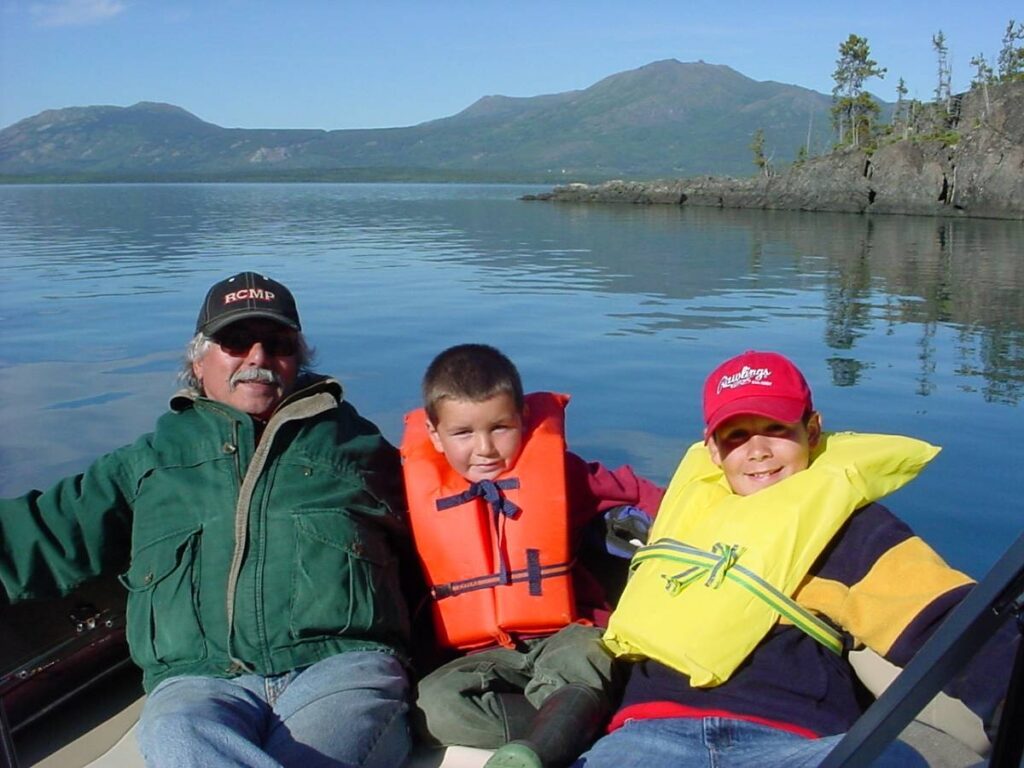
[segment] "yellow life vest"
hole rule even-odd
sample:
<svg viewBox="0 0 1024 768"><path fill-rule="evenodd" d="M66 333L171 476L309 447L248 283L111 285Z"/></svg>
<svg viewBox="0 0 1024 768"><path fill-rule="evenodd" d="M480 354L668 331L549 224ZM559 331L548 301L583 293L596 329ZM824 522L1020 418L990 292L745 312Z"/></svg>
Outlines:
<svg viewBox="0 0 1024 768"><path fill-rule="evenodd" d="M914 438L886 435L837 433L823 435L807 469L750 496L735 496L703 443L691 445L674 475L654 523L648 545L639 550L631 563L632 575L604 634L604 642L617 657L652 658L690 676L691 686L710 687L725 682L782 615L837 652L842 649L838 633L790 598L829 541L855 510L894 491L911 481L940 449Z"/></svg>

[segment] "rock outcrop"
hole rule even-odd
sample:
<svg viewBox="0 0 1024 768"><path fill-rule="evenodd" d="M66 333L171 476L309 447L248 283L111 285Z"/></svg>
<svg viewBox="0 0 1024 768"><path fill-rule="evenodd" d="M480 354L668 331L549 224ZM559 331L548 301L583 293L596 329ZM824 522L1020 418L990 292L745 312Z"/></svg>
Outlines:
<svg viewBox="0 0 1024 768"><path fill-rule="evenodd" d="M612 181L594 185L570 184L526 199L583 202L616 202L798 210L1024 219L1024 81L974 89L955 98L942 125L935 124L934 112L910 127L905 138L883 142L872 152L849 148L806 161L775 175L749 178L705 177L644 182Z"/></svg>

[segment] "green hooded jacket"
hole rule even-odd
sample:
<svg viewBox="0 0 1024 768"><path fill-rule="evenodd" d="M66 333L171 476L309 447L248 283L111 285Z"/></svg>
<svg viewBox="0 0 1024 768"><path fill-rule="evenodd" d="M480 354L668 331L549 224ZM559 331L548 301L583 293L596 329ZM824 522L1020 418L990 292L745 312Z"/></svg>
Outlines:
<svg viewBox="0 0 1024 768"><path fill-rule="evenodd" d="M403 656L408 639L408 615L399 583L399 561L408 546L399 455L374 426L343 400L339 382L315 376L277 407L258 444L252 418L224 404L184 392L175 396L153 432L97 460L84 474L64 479L48 490L0 502L0 580L13 601L66 593L88 578L117 570L128 593L126 628L132 658L143 670L147 691L165 678L182 674L228 677L243 673L279 674L348 650L381 650Z"/></svg>

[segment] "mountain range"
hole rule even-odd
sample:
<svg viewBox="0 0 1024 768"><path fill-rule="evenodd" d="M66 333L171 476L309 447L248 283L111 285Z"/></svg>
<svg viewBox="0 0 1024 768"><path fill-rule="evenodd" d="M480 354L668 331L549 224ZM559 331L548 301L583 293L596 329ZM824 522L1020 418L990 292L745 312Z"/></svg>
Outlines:
<svg viewBox="0 0 1024 768"><path fill-rule="evenodd" d="M386 180L390 179L551 181L569 179L647 178L709 174L746 176L756 171L750 143L758 128L764 131L766 155L775 163L789 162L807 144L813 155L830 145L829 96L801 87L751 79L724 65L665 60L609 76L585 89L531 97L486 96L454 115L408 127L380 129L243 129L218 127L174 105L144 102L129 107L93 106L48 110L0 130L0 181L44 178L55 180L276 179Z"/></svg>

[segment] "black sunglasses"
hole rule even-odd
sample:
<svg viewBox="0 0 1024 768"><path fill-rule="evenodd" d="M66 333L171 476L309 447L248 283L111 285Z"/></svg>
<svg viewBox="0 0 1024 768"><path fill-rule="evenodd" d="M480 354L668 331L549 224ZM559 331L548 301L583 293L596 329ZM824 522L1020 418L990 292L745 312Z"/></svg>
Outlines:
<svg viewBox="0 0 1024 768"><path fill-rule="evenodd" d="M212 339L227 354L234 357L243 357L248 355L254 344L259 342L267 355L275 357L281 357L294 355L298 348L298 339L296 334L292 332L278 333L258 330L242 327L233 327L229 327L215 334Z"/></svg>

